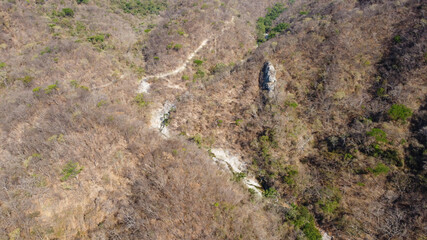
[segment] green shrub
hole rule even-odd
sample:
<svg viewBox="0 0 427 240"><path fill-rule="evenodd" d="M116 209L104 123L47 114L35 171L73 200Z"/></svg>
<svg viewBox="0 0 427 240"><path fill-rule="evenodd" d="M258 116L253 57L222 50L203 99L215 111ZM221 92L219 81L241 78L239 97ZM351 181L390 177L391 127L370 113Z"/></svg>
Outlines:
<svg viewBox="0 0 427 240"><path fill-rule="evenodd" d="M306 15L310 12L306 11L300 11L299 14L302 15Z"/></svg>
<svg viewBox="0 0 427 240"><path fill-rule="evenodd" d="M49 142L54 142L52 141L63 142L64 140L64 136L63 134L55 135L57 134L53 135L46 140Z"/></svg>
<svg viewBox="0 0 427 240"><path fill-rule="evenodd" d="M74 88L79 88L84 90L89 91L89 88L85 86L81 85L75 80L71 80L70 83L70 85Z"/></svg>
<svg viewBox="0 0 427 240"><path fill-rule="evenodd" d="M71 80L70 83L71 86L75 88L77 88L79 85L77 81L75 80Z"/></svg>
<svg viewBox="0 0 427 240"><path fill-rule="evenodd" d="M377 142L382 142L387 143L387 137L386 133L382 130L378 128L374 128L370 131L366 133L368 134L366 135L374 137Z"/></svg>
<svg viewBox="0 0 427 240"><path fill-rule="evenodd" d="M387 96L386 91L385 89L381 87L381 88L378 89L377 92L376 91L378 97L383 97Z"/></svg>
<svg viewBox="0 0 427 240"><path fill-rule="evenodd" d="M167 50L169 50L173 48L174 44L172 41L171 43L169 43L166 47Z"/></svg>
<svg viewBox="0 0 427 240"><path fill-rule="evenodd" d="M265 19L263 18L259 18L257 21L256 25L257 33L257 42L260 43L265 42L266 38L265 40L266 27L264 23Z"/></svg>
<svg viewBox="0 0 427 240"><path fill-rule="evenodd" d="M173 47L173 49L177 51L181 49L183 47L182 44L175 44Z"/></svg>
<svg viewBox="0 0 427 240"><path fill-rule="evenodd" d="M277 33L273 31L271 31L268 35L268 39L270 39L276 37L276 35Z"/></svg>
<svg viewBox="0 0 427 240"><path fill-rule="evenodd" d="M197 66L201 66L203 63L203 61L198 59L196 59L192 62Z"/></svg>
<svg viewBox="0 0 427 240"><path fill-rule="evenodd" d="M210 68L211 75L212 74L214 74L222 72L226 70L227 66L226 64L222 63L217 63L214 67Z"/></svg>
<svg viewBox="0 0 427 240"><path fill-rule="evenodd" d="M354 156L351 154L350 153L346 153L344 156L344 160L349 160L353 159Z"/></svg>
<svg viewBox="0 0 427 240"><path fill-rule="evenodd" d="M217 125L218 127L222 126L223 122L224 121L220 119L218 120L217 121Z"/></svg>
<svg viewBox="0 0 427 240"><path fill-rule="evenodd" d="M248 192L250 193L251 197L251 198L255 196L256 192L256 190L252 188L248 188Z"/></svg>
<svg viewBox="0 0 427 240"><path fill-rule="evenodd" d="M8 233L9 239L10 240L17 240L21 239L21 228L17 228L12 231Z"/></svg>
<svg viewBox="0 0 427 240"><path fill-rule="evenodd" d="M284 31L289 28L290 25L287 23L281 23L279 24L275 27L274 27L272 31L280 33Z"/></svg>
<svg viewBox="0 0 427 240"><path fill-rule="evenodd" d="M270 152L271 148L276 148L278 145L276 138L276 134L274 129L267 129L264 133L263 135L258 138L259 148L260 155L265 163L269 163L271 160L271 154Z"/></svg>
<svg viewBox="0 0 427 240"><path fill-rule="evenodd" d="M145 29L144 31L145 33L149 33L152 29Z"/></svg>
<svg viewBox="0 0 427 240"><path fill-rule="evenodd" d="M268 8L266 16L258 19L256 24L257 34L257 42L260 43L265 42L266 38L265 40L264 34L270 32L271 30L273 21L284 11L286 10L285 6L281 3L276 3L272 8ZM286 26L282 24L279 28L282 28Z"/></svg>
<svg viewBox="0 0 427 240"><path fill-rule="evenodd" d="M162 11L166 9L167 7L166 1L162 0L113 0L112 2L117 4L124 12L139 16L146 16L152 14L158 14Z"/></svg>
<svg viewBox="0 0 427 240"><path fill-rule="evenodd" d="M182 80L186 81L189 80L189 76L185 75L183 75L182 78Z"/></svg>
<svg viewBox="0 0 427 240"><path fill-rule="evenodd" d="M386 165L382 163L378 163L375 167L376 168L368 168L368 171L372 173L376 176L380 175L381 174L386 174L388 173L390 169Z"/></svg>
<svg viewBox="0 0 427 240"><path fill-rule="evenodd" d="M85 91L89 91L90 90L89 87L81 85L80 84L79 88L85 90Z"/></svg>
<svg viewBox="0 0 427 240"><path fill-rule="evenodd" d="M41 51L40 54L41 56L47 53L51 53L52 51L53 50L49 47L47 47Z"/></svg>
<svg viewBox="0 0 427 240"><path fill-rule="evenodd" d="M313 215L309 212L307 208L303 206L297 206L293 204L292 203L292 208L286 215L286 219L290 221L296 228L301 229L307 238L307 239L312 240L318 240L322 239L322 237L318 229L316 228L314 219Z"/></svg>
<svg viewBox="0 0 427 240"><path fill-rule="evenodd" d="M182 36L185 35L185 31L181 29L180 28L177 32L178 34Z"/></svg>
<svg viewBox="0 0 427 240"><path fill-rule="evenodd" d="M160 58L158 56L154 56L154 60L159 60Z"/></svg>
<svg viewBox="0 0 427 240"><path fill-rule="evenodd" d="M238 173L233 172L233 176L232 181L239 182L247 176L246 173L242 172Z"/></svg>
<svg viewBox="0 0 427 240"><path fill-rule="evenodd" d="M400 158L398 153L396 150L392 149L388 149L384 151L383 151L381 155L381 157L387 161L387 163L392 164L398 167L402 167L404 164L404 163L403 159Z"/></svg>
<svg viewBox="0 0 427 240"><path fill-rule="evenodd" d="M369 149L367 153L368 155L376 157L380 157L385 160L388 162L386 163L392 164L399 167L403 166L404 162L403 161L399 156L398 152L394 149L390 148L385 150L382 149L379 144L373 144L367 149Z"/></svg>
<svg viewBox="0 0 427 240"><path fill-rule="evenodd" d="M84 3L85 4L89 3L89 0L76 0L77 3L80 4Z"/></svg>
<svg viewBox="0 0 427 240"><path fill-rule="evenodd" d="M205 72L200 69L198 69L195 74L194 73L193 79L201 79L205 77Z"/></svg>
<svg viewBox="0 0 427 240"><path fill-rule="evenodd" d="M68 179L76 177L83 169L84 168L80 166L79 163L70 161L70 162L67 163L62 170L62 175L63 175L60 180L63 181L67 181Z"/></svg>
<svg viewBox="0 0 427 240"><path fill-rule="evenodd" d="M285 5L281 3L277 3L271 8L266 9L268 10L268 11L265 18L264 22L267 27L271 27L272 22L278 17L279 17L280 14L286 10ZM268 28L267 30L269 30Z"/></svg>
<svg viewBox="0 0 427 240"><path fill-rule="evenodd" d="M402 104L393 104L390 109L388 113L389 117L393 120L399 120L403 122L404 122L409 118L411 117L413 113L411 109Z"/></svg>
<svg viewBox="0 0 427 240"><path fill-rule="evenodd" d="M6 68L6 63L4 62L0 62L0 69L4 68L5 66Z"/></svg>
<svg viewBox="0 0 427 240"><path fill-rule="evenodd" d="M213 150L209 149L208 149L208 153L209 157L214 158L217 156L211 151Z"/></svg>
<svg viewBox="0 0 427 240"><path fill-rule="evenodd" d="M137 66L133 67L134 71L135 71L139 78L142 78L143 77L145 73L145 69L142 67L140 66L136 67Z"/></svg>
<svg viewBox="0 0 427 240"><path fill-rule="evenodd" d="M98 108L103 106L107 104L107 101L103 100L101 100L97 103L96 107L97 105Z"/></svg>
<svg viewBox="0 0 427 240"><path fill-rule="evenodd" d="M148 103L144 98L143 93L138 93L140 94L137 94L135 98L134 99L134 100L139 107L143 107L148 105Z"/></svg>
<svg viewBox="0 0 427 240"><path fill-rule="evenodd" d="M295 178L298 174L298 171L296 167L291 165L285 167L284 175L283 179L285 183L291 186L295 186Z"/></svg>
<svg viewBox="0 0 427 240"><path fill-rule="evenodd" d="M37 87L32 90L34 92L32 93L36 93L40 92L41 88L42 87Z"/></svg>
<svg viewBox="0 0 427 240"><path fill-rule="evenodd" d="M202 143L202 137L198 134L196 134L193 138L192 136L192 140L200 147Z"/></svg>
<svg viewBox="0 0 427 240"><path fill-rule="evenodd" d="M44 90L45 93L48 94L52 93L53 91L58 89L58 82L57 82L54 84L48 85Z"/></svg>
<svg viewBox="0 0 427 240"><path fill-rule="evenodd" d="M333 217L335 214L336 210L340 205L341 197L341 193L339 189L330 187L326 187L322 192L322 196L321 200L317 201L325 217Z"/></svg>
<svg viewBox="0 0 427 240"><path fill-rule="evenodd" d="M274 187L270 187L270 188L265 190L263 194L265 196L263 197L269 198L273 198L277 197L278 193L276 189Z"/></svg>
<svg viewBox="0 0 427 240"><path fill-rule="evenodd" d="M106 35L104 34L96 34L98 35L94 35L87 38L87 40L93 44L101 43L104 42Z"/></svg>
<svg viewBox="0 0 427 240"><path fill-rule="evenodd" d="M401 43L402 41L402 39L400 35L395 35L397 36L393 37L393 41L396 43Z"/></svg>
<svg viewBox="0 0 427 240"><path fill-rule="evenodd" d="M34 78L31 76L27 75L21 78L18 79L21 80L24 84L25 85L27 86L30 85L30 84L33 80Z"/></svg>
<svg viewBox="0 0 427 240"><path fill-rule="evenodd" d="M286 100L285 105L293 108L297 108L298 107L298 103L297 103L293 101L287 101Z"/></svg>
<svg viewBox="0 0 427 240"><path fill-rule="evenodd" d="M62 15L66 17L73 17L74 15L74 11L70 8L63 8L62 11Z"/></svg>
<svg viewBox="0 0 427 240"><path fill-rule="evenodd" d="M36 0L35 2L36 4L40 4L41 5L45 3L45 0Z"/></svg>

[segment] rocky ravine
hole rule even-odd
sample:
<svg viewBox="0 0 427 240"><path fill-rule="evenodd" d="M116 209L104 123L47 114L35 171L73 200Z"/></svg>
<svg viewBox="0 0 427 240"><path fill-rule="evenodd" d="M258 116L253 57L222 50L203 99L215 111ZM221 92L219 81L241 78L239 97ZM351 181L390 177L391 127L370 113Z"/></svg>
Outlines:
<svg viewBox="0 0 427 240"><path fill-rule="evenodd" d="M213 156L212 159L223 169L233 174L244 173L248 175L242 181L248 189L253 189L256 194L260 197L262 196L261 186L254 176L247 172L246 162L242 161L242 157L235 153L231 150L222 148L214 148L210 150ZM168 82L167 87L182 90L186 90L178 85L172 83L166 78L177 74L185 70L189 63L204 46L209 42L210 38L206 38L187 58L186 61L175 69L164 73L161 73L144 77L141 81L138 88L137 93L144 93L149 94L150 84L148 81L151 78L163 78ZM172 137L170 130L168 128L170 114L175 108L175 103L167 101L160 107L153 111L150 122L150 127L158 131L163 137L168 138ZM262 96L267 101L275 97L276 75L276 70L271 62L266 62L263 67L259 79L259 83ZM325 231L319 228L322 235L322 240L328 240L333 239ZM225 24L228 25L234 23L234 17ZM227 28L225 28L220 32L222 33Z"/></svg>

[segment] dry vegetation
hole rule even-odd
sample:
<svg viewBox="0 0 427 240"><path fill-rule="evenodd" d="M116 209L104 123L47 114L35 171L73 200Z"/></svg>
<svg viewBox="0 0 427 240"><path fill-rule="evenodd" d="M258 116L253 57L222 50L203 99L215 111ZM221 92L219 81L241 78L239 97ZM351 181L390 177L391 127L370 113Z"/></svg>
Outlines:
<svg viewBox="0 0 427 240"><path fill-rule="evenodd" d="M283 200L307 206L321 225L340 239L368 238L391 239L423 239L425 235L426 140L425 125L426 83L426 37L425 6L416 1L375 3L369 2L294 2L273 24L284 22L291 26L288 30L262 44L245 63L239 64L226 74L200 85L185 97L172 116L172 125L189 136L200 135L207 145L231 145L247 157L265 190L274 188ZM267 104L261 100L257 79L263 63L269 59L276 67L279 87L277 98Z"/></svg>
<svg viewBox="0 0 427 240"><path fill-rule="evenodd" d="M1 43L0 161L0 239L209 239L242 237L248 239L282 238L290 229L280 227L283 219L276 208L265 208L267 203L252 199L249 193L239 184L229 181L230 175L217 169L206 153L184 139L164 140L146 126L153 100L148 97L134 100L137 81L149 67L143 59L150 52L140 50L151 41L144 30L166 21L164 16L142 16L125 13L116 2L102 1L75 2L49 1L2 1L0 5ZM197 38L198 31L185 28L186 32L193 32ZM190 47L191 42L182 41L183 45Z"/></svg>
<svg viewBox="0 0 427 240"><path fill-rule="evenodd" d="M0 239L318 239L315 223L337 239L426 239L427 86L426 5L421 1L282 1L285 10L272 20L272 26L287 25L261 43L257 23L277 1L209 1L35 0L1 0L0 5ZM227 147L240 153L262 186L265 197L257 198L227 173L218 169L209 156L211 147ZM152 111L166 100L176 102L176 110L170 114L169 127L177 135L167 140L148 127ZM167 79L150 79L150 94L137 95L135 90L142 76L170 71L180 65L206 38L208 43L195 57L185 71ZM272 61L277 71L277 96L267 101L260 96L258 76L265 61Z"/></svg>

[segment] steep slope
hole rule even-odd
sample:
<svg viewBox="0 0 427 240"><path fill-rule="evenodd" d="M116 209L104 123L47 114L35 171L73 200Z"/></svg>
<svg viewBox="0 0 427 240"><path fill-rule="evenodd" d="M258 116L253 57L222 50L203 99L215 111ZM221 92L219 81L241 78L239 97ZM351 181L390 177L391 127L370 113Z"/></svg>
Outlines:
<svg viewBox="0 0 427 240"><path fill-rule="evenodd" d="M426 173L427 113L426 5L421 1L251 1L80 0L76 1L46 0L22 1L2 0L0 7L0 239L321 239L320 228L336 239L422 239L426 237ZM262 84L266 69L273 69L269 85Z"/></svg>
<svg viewBox="0 0 427 240"><path fill-rule="evenodd" d="M1 64L0 139L0 238L9 239L189 239L243 238L256 239L281 238L288 230L279 228L282 219L275 209L265 212L263 201L251 200L249 193L237 183L229 181L230 176L217 168L205 152L181 138L166 140L148 127L150 111L154 107L153 100L135 97L135 92L146 66L142 47L152 37L147 29L156 29L155 25L160 22L169 21L166 16L149 15L145 16L126 12L120 1L59 1L1 1L0 5L1 13L0 60ZM188 50L194 46L188 41ZM195 30L194 36L203 35ZM170 8L176 3L169 2Z"/></svg>
<svg viewBox="0 0 427 240"><path fill-rule="evenodd" d="M423 116L426 97L426 38L425 5L413 0L404 3L388 2L308 2L296 2L289 7L272 24L286 23L290 28L261 44L245 63L236 66L218 79L212 80L191 91L176 108L171 117L171 123L178 131L202 138L207 146L223 145L233 148L244 155L266 190L277 191L277 198L305 206L314 214L319 224L332 232L333 236L340 239L371 238L386 239L395 238L407 238L414 239L425 236L425 168L425 150L424 121L419 119ZM265 61L271 61L277 72L277 97L268 101L264 101L260 91L259 76Z"/></svg>

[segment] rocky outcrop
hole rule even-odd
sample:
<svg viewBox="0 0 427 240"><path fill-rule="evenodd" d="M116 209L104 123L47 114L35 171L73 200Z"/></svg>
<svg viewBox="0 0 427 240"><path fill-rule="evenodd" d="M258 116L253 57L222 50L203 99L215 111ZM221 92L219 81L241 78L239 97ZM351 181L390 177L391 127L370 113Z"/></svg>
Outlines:
<svg viewBox="0 0 427 240"><path fill-rule="evenodd" d="M274 93L275 89L277 80L276 77L276 71L272 63L267 61L264 65L261 71L259 80L260 88L262 91L266 91L268 97L272 97L276 94Z"/></svg>

